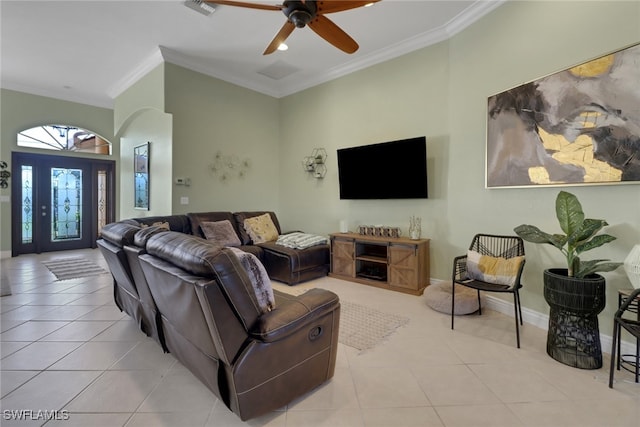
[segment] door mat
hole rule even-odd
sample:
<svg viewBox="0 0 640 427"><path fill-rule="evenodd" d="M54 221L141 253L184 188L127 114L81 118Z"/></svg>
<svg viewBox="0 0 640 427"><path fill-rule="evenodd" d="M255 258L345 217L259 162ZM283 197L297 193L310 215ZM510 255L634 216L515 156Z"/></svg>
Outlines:
<svg viewBox="0 0 640 427"><path fill-rule="evenodd" d="M56 277L59 280L65 280L99 275L108 273L106 270L94 263L82 257L75 257L73 258L56 259L42 262Z"/></svg>

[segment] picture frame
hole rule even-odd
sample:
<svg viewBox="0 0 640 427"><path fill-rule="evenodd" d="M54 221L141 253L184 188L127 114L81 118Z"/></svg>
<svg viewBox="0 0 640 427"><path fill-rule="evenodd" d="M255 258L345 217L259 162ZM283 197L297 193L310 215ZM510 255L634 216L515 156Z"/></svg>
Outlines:
<svg viewBox="0 0 640 427"><path fill-rule="evenodd" d="M150 142L145 142L147 143L134 147L134 209L149 210L150 182L149 164Z"/></svg>
<svg viewBox="0 0 640 427"><path fill-rule="evenodd" d="M487 103L486 188L541 187L551 186L627 184L640 182L640 70L640 47L639 43L535 80L489 97Z"/></svg>

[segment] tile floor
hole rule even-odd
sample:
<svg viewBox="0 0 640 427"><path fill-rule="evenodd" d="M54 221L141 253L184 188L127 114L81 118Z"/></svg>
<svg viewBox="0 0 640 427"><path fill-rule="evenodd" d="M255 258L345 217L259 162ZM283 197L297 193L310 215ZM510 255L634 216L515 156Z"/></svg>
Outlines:
<svg viewBox="0 0 640 427"><path fill-rule="evenodd" d="M302 288L323 287L338 293L342 299L409 317L411 321L375 348L364 352L340 345L334 379L283 409L245 423L254 426L503 426L625 426L640 427L640 386L624 371L617 374L614 390L608 389L608 359L603 370L587 371L567 367L549 358L545 352L545 332L526 323L522 330L522 349L516 349L512 318L489 310L481 316L458 317L455 332L449 329L449 318L426 307L425 299L328 278L297 285ZM46 426L233 426L245 424L229 411L170 354L164 354L154 341L139 332L128 316L118 311L112 300L111 278L108 274L80 279L57 281L40 261L81 254L106 267L98 249L24 256L2 261L2 276L10 281L14 295L1 297L1 426L44 425L42 420L15 421L11 419L11 410L34 410L30 418L37 418L39 410L58 410L60 420L46 421Z"/></svg>

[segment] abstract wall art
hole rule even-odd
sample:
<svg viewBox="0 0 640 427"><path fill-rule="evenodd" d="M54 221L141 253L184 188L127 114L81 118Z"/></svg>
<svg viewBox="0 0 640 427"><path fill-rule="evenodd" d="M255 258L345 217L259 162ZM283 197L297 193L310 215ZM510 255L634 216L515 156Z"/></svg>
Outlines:
<svg viewBox="0 0 640 427"><path fill-rule="evenodd" d="M640 44L631 46L497 94L488 98L486 157L486 184L487 188L633 183L640 183Z"/></svg>

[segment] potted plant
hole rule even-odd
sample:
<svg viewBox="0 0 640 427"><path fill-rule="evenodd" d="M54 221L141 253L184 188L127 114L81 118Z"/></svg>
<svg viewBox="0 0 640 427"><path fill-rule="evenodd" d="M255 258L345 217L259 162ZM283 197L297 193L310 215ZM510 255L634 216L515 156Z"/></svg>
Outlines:
<svg viewBox="0 0 640 427"><path fill-rule="evenodd" d="M564 234L551 234L541 231L538 227L523 224L514 229L515 233L528 242L552 245L561 251L566 259L566 268L553 268L544 271L544 297L550 307L547 353L556 360L568 365L585 369L599 369L602 365L602 356L597 315L604 309L606 303L605 278L597 273L612 271L623 264L605 259L581 260L582 253L613 241L617 237L599 233L608 223L604 220L586 218L581 205L576 196L561 190L556 199L556 214L560 227Z"/></svg>

